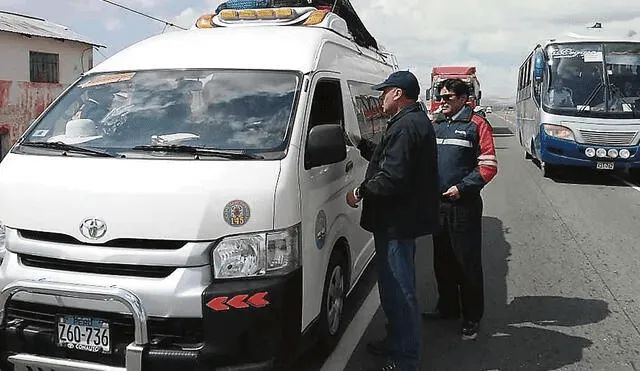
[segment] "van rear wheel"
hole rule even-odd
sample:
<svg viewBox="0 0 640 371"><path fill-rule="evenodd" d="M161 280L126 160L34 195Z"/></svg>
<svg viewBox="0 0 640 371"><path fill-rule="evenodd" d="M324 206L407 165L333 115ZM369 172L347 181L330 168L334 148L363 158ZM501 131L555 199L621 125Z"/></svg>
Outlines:
<svg viewBox="0 0 640 371"><path fill-rule="evenodd" d="M333 350L337 344L344 329L343 319L347 288L347 260L339 249L334 249L328 267L325 279L320 317L320 345L327 350Z"/></svg>

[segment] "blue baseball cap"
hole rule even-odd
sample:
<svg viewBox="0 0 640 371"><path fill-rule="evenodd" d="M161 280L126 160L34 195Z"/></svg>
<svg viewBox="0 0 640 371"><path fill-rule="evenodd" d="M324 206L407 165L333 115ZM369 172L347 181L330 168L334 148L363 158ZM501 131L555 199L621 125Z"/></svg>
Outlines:
<svg viewBox="0 0 640 371"><path fill-rule="evenodd" d="M400 88L404 90L409 98L416 99L418 98L420 93L420 89L418 81L414 74L408 71L397 71L388 76L386 80L379 84L374 86L373 89L380 91L386 88L391 87Z"/></svg>

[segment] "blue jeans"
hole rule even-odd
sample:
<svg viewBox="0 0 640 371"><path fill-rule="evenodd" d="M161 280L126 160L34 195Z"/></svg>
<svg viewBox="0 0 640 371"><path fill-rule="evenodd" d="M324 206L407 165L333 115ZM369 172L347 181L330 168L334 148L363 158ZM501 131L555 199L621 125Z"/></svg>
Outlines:
<svg viewBox="0 0 640 371"><path fill-rule="evenodd" d="M403 370L412 371L418 370L421 344L421 324L416 295L415 272L415 265L414 261L416 245L415 239L391 239L384 233L374 233L376 256L376 263L378 271L378 283L381 305L387 319L387 335L385 339L385 346L390 352L391 357Z"/></svg>

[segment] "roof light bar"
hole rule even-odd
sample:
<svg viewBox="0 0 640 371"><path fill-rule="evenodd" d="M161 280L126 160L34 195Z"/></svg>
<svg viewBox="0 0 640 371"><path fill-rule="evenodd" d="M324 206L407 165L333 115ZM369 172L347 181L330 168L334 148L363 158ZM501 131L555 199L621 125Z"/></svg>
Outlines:
<svg viewBox="0 0 640 371"><path fill-rule="evenodd" d="M199 28L213 28L214 26L212 21L213 17L217 14L212 13L214 14L206 14L201 16L196 22L196 27Z"/></svg>
<svg viewBox="0 0 640 371"><path fill-rule="evenodd" d="M255 20L259 19L270 20L277 20L290 19L298 16L297 12L292 8L264 8L262 9L244 9L240 10L228 9L222 10L218 16L221 20L226 21L249 20Z"/></svg>
<svg viewBox="0 0 640 371"><path fill-rule="evenodd" d="M325 16L330 12L327 10L316 10L310 15L304 23L304 25L316 25L320 23L324 20Z"/></svg>

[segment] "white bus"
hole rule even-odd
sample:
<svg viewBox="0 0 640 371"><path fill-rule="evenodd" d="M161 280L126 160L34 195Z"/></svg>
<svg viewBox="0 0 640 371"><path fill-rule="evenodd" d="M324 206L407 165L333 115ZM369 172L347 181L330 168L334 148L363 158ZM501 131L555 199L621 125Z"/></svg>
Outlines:
<svg viewBox="0 0 640 371"><path fill-rule="evenodd" d="M602 34L603 30L594 30L595 36L583 37L574 34L566 38L550 40L535 47L523 62L519 70L517 93L516 117L517 135L528 159L534 157L539 161L544 177L553 176L553 171L563 166L578 166L606 170L640 168L640 157L638 150L640 127L640 40L622 37L609 37Z"/></svg>

